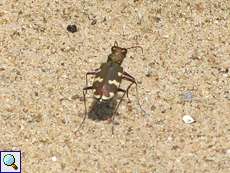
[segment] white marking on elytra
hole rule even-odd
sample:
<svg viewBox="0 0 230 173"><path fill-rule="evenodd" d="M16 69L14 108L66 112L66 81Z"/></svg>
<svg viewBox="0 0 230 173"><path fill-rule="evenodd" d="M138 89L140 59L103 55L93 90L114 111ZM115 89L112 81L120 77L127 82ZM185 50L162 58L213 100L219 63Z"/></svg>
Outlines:
<svg viewBox="0 0 230 173"><path fill-rule="evenodd" d="M110 97L109 95L110 98L114 97L114 93L112 92L109 93Z"/></svg>
<svg viewBox="0 0 230 173"><path fill-rule="evenodd" d="M102 97L99 95L94 94L94 97L98 99Z"/></svg>
<svg viewBox="0 0 230 173"><path fill-rule="evenodd" d="M100 101L104 100L108 100L114 97L114 93L113 92L109 92L109 96L105 96L103 95Z"/></svg>
<svg viewBox="0 0 230 173"><path fill-rule="evenodd" d="M119 87L120 83L115 80L108 80L109 85L110 84L113 84L117 87Z"/></svg>
<svg viewBox="0 0 230 173"><path fill-rule="evenodd" d="M121 77L122 75L122 73L120 72L118 72L118 76Z"/></svg>
<svg viewBox="0 0 230 173"><path fill-rule="evenodd" d="M108 97L103 95L102 98L102 100L108 100L110 98Z"/></svg>
<svg viewBox="0 0 230 173"><path fill-rule="evenodd" d="M97 77L93 80L96 82L97 81L98 82L102 82L103 80L103 78L99 77Z"/></svg>

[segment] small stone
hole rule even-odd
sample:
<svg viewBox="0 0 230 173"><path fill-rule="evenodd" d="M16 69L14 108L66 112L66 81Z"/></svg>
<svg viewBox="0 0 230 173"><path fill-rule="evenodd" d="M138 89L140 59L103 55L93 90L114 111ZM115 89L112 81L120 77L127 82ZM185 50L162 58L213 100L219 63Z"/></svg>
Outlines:
<svg viewBox="0 0 230 173"><path fill-rule="evenodd" d="M144 73L145 73L145 76L148 77L152 76L153 71L148 67L147 67Z"/></svg>
<svg viewBox="0 0 230 173"><path fill-rule="evenodd" d="M72 33L77 32L77 28L76 25L68 25L67 27L67 31L71 32Z"/></svg>
<svg viewBox="0 0 230 173"><path fill-rule="evenodd" d="M192 92L190 91L188 91L184 93L183 98L184 101L191 102L193 98Z"/></svg>
<svg viewBox="0 0 230 173"><path fill-rule="evenodd" d="M154 105L151 106L151 111L154 111L156 108L156 106Z"/></svg>
<svg viewBox="0 0 230 173"><path fill-rule="evenodd" d="M0 67L0 71L4 71L6 69L4 67Z"/></svg>
<svg viewBox="0 0 230 173"><path fill-rule="evenodd" d="M54 156L50 159L54 162L58 160L57 159L56 156Z"/></svg>
<svg viewBox="0 0 230 173"><path fill-rule="evenodd" d="M224 73L226 74L223 74L223 77L228 77L228 74Z"/></svg>
<svg viewBox="0 0 230 173"><path fill-rule="evenodd" d="M227 149L226 152L227 155L230 155L230 149Z"/></svg>
<svg viewBox="0 0 230 173"><path fill-rule="evenodd" d="M161 111L161 113L165 113L166 111L166 109L165 109Z"/></svg>
<svg viewBox="0 0 230 173"><path fill-rule="evenodd" d="M183 120L185 124L191 124L195 122L195 120L189 115L185 115L184 117L183 115Z"/></svg>
<svg viewBox="0 0 230 173"><path fill-rule="evenodd" d="M160 17L154 17L155 22L158 23L162 20L161 19Z"/></svg>
<svg viewBox="0 0 230 173"><path fill-rule="evenodd" d="M73 100L75 100L81 97L77 94L74 95L70 98Z"/></svg>
<svg viewBox="0 0 230 173"><path fill-rule="evenodd" d="M95 20L94 18L91 23L91 25L95 25L97 22L96 18Z"/></svg>
<svg viewBox="0 0 230 173"><path fill-rule="evenodd" d="M38 96L38 92L33 93L36 95L34 96Z"/></svg>
<svg viewBox="0 0 230 173"><path fill-rule="evenodd" d="M141 80L137 80L138 85L139 84L142 84L142 81Z"/></svg>

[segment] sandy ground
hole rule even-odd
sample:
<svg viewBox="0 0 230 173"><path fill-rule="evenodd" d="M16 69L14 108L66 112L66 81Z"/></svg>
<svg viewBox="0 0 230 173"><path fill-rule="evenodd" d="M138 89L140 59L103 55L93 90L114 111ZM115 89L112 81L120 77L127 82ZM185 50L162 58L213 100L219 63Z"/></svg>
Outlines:
<svg viewBox="0 0 230 173"><path fill-rule="evenodd" d="M182 1L150 0L84 0L60 1L38 0L34 1L20 0L0 0L0 138L0 150L22 150L22 161L23 173L73 173L77 172L130 173L230 173L230 168L230 22L230 0L186 0ZM85 73L96 68L105 61L115 40L123 47L139 45L144 48L144 54L138 49L130 49L123 65L124 69L137 79L139 87L140 102L149 115L144 117L137 104L134 87L130 92L132 103L128 104L126 98L121 105L116 119L115 134L111 134L111 122L87 119L82 129L76 132L84 114L84 106L82 100L82 89L85 85ZM183 123L182 117L187 114L192 116L197 122L190 124ZM74 33L67 32L66 27L70 24L76 24L78 30ZM87 106L90 107L93 93L89 92L87 98ZM126 87L128 83L124 82L121 86Z"/></svg>

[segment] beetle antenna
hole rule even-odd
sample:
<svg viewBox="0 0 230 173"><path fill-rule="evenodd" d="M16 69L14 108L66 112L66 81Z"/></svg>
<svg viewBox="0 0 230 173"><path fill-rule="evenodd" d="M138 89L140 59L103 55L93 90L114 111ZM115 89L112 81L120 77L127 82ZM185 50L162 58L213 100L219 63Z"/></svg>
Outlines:
<svg viewBox="0 0 230 173"><path fill-rule="evenodd" d="M116 40L114 43L115 48L116 47L118 47L118 42Z"/></svg>
<svg viewBox="0 0 230 173"><path fill-rule="evenodd" d="M140 48L142 52L143 55L143 48L140 46L133 46L131 47L125 49L127 49Z"/></svg>

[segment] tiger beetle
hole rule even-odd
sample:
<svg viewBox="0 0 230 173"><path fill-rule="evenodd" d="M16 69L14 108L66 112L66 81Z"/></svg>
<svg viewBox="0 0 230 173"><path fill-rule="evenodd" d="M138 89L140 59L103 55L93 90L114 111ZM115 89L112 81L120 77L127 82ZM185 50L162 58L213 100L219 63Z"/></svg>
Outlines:
<svg viewBox="0 0 230 173"><path fill-rule="evenodd" d="M108 57L107 62L101 64L100 68L97 69L93 71L89 72L86 73L86 87L83 88L83 93L85 110L85 114L83 119L78 129L79 130L82 126L87 116L86 95L86 94L88 90L92 90L93 91L93 95L96 100L100 102L107 102L112 100L117 94L119 92L123 93L120 100L116 106L114 110L112 115L112 119L111 119L114 126L114 115L115 115L124 96L127 95L128 100L130 101L129 96L129 90L132 85L135 84L136 88L136 95L138 103L142 111L146 113L142 108L139 101L137 86L137 83L134 77L129 74L123 70L123 68L121 65L123 61L127 54L127 50L133 48L141 48L141 49L143 53L143 48L139 46L135 46L127 48L123 48L119 47L117 42L115 40L115 42L111 49L111 53ZM121 80L125 80L131 82L128 86L126 90L120 88ZM94 80L92 86L88 86L88 78L87 80L88 75L95 75ZM112 127L112 134L113 132L113 125Z"/></svg>

